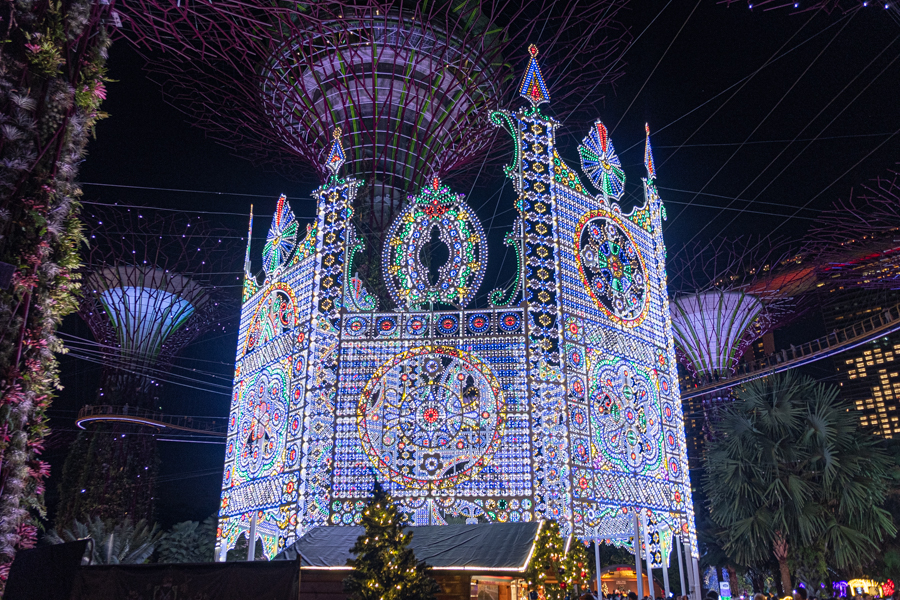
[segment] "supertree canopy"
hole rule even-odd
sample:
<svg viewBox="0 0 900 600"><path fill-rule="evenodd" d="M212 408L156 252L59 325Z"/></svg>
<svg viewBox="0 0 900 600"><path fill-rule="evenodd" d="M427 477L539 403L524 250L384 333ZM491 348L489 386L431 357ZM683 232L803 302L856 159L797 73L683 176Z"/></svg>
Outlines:
<svg viewBox="0 0 900 600"><path fill-rule="evenodd" d="M675 340L680 360L696 378L705 379L732 374L744 352L755 340L797 316L803 309L803 294L815 285L815 270L796 253L781 244L749 238L730 240L719 238L706 243L683 249L673 268L674 293L670 305Z"/></svg>
<svg viewBox="0 0 900 600"><path fill-rule="evenodd" d="M820 266L820 279L828 288L859 287L871 289L894 290L900 289L900 202L900 171L893 170L885 177L879 177L862 186L862 192L850 195L849 199L837 201L832 209L821 214L810 231L810 241L807 251L815 257Z"/></svg>
<svg viewBox="0 0 900 600"><path fill-rule="evenodd" d="M169 101L215 138L252 159L291 169L301 164L325 177L331 131L340 126L352 173L366 182L356 204L366 228L382 233L401 203L433 176L442 176L479 163L496 133L486 116L512 95L519 83L510 44L520 45L522 39L541 43L545 73L550 77L561 67L579 75L556 93L555 106L564 107L567 99L599 101L598 84L614 81L621 73L620 58L627 32L615 19L625 2L618 0L569 2L494 0L490 2L380 2L376 0L300 3L271 0L233 0L201 1L136 0L123 7L126 34L143 47L155 51L149 68L160 77Z"/></svg>
<svg viewBox="0 0 900 600"><path fill-rule="evenodd" d="M65 464L58 523L88 516L149 518L153 496L152 476L156 462L156 440L147 428L149 411L158 409L159 377L165 376L176 353L202 333L223 327L223 320L233 306L223 286L234 283L237 265L230 274L227 267L240 253L229 232L211 230L202 220L173 213L168 215L115 207L91 210L84 220L90 232L85 268L83 294L79 312L92 331L96 344L95 355L101 357L105 366L96 404L86 408L88 430L80 434Z"/></svg>

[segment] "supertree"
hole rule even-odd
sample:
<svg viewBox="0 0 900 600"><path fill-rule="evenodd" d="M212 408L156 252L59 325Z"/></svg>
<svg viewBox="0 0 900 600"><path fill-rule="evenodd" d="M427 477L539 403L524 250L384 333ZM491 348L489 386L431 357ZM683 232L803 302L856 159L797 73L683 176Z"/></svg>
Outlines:
<svg viewBox="0 0 900 600"><path fill-rule="evenodd" d="M299 165L316 170L324 179L333 129L342 128L350 173L368 183L356 209L365 234L381 235L407 194L417 192L427 180L479 165L496 133L487 116L516 91L523 47L532 41L542 47L542 67L548 80L565 81L565 87L554 91L554 108L563 109L567 100L591 103L602 99L598 85L615 81L622 73L620 59L628 33L616 20L624 0L549 1L519 2L515 0L411 2L369 0L299 3L276 0L231 0L203 1L134 0L122 8L125 35L150 52L149 70L158 76L168 100L213 137L251 159L291 170ZM566 79L558 73L564 69L574 74Z"/></svg>
<svg viewBox="0 0 900 600"><path fill-rule="evenodd" d="M809 307L810 290L815 288L816 272L810 261L782 241L745 237L734 239L720 238L686 247L671 261L670 272L670 309L677 357L696 382L708 382L731 376L750 345L767 333L795 319ZM720 408L729 398L728 390L706 394L687 400L686 412L693 416L692 423L697 421L702 411L701 427L692 427L695 453L691 458L695 462L702 451L702 441L710 436Z"/></svg>
<svg viewBox="0 0 900 600"><path fill-rule="evenodd" d="M837 201L831 209L822 213L810 229L807 251L819 263L820 279L827 289L844 288L858 288L878 290L896 290L900 288L900 171L891 169L886 177L878 177L863 185L861 194L852 191L847 199Z"/></svg>
<svg viewBox="0 0 900 600"><path fill-rule="evenodd" d="M810 260L782 242L745 237L734 239L719 238L682 249L672 262L670 272L672 297L670 307L677 350L679 359L696 379L707 380L731 375L748 347L758 338L798 317L807 307L807 292L815 286L816 272Z"/></svg>
<svg viewBox="0 0 900 600"><path fill-rule="evenodd" d="M78 517L128 517L134 520L152 517L156 444L152 422L158 418L160 376L164 378L178 352L204 332L223 329L229 310L234 308L237 292L234 283L240 255L232 232L211 229L202 219L175 213L164 214L128 208L106 207L89 211L85 220L89 232L83 277L83 295L78 312L91 329L96 343L95 355L103 361L104 369L96 403L81 411L90 416L88 429L80 434L68 456L63 473L57 523L62 525ZM234 293L228 294L228 283Z"/></svg>

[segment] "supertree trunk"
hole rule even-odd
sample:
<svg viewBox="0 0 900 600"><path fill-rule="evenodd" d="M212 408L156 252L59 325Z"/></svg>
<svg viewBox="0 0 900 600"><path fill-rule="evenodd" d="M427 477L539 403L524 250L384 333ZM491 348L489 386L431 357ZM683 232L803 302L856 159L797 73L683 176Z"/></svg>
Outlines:
<svg viewBox="0 0 900 600"><path fill-rule="evenodd" d="M61 488L73 492L62 495L55 519L58 524L70 523L77 519L83 522L90 518L115 519L130 518L134 523L142 519L152 522L154 515L155 482L158 472L159 460L156 440L138 425L110 423L96 426L79 434L65 463ZM89 464L93 468L85 468Z"/></svg>
<svg viewBox="0 0 900 600"><path fill-rule="evenodd" d="M63 348L54 333L62 317L76 309L78 246L82 238L78 212L80 191L73 181L99 113L99 105L105 95L103 81L109 40L106 19L112 7L95 0L4 0L0 6L0 118L0 263L0 317L0 593L17 550L33 546L36 532L35 520L44 515L43 494L48 465L39 459L46 431L45 412L58 382L58 367L53 353Z"/></svg>

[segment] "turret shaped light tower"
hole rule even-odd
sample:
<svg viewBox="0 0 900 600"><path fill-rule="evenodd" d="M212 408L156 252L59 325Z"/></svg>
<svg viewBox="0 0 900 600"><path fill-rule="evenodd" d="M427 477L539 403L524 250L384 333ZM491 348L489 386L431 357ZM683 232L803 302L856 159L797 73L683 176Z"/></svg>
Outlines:
<svg viewBox="0 0 900 600"><path fill-rule="evenodd" d="M354 205L365 236L382 234L403 202L435 176L441 177L469 166L478 167L496 134L486 115L514 94L518 81L512 46L526 39L542 43L545 74L564 68L576 74L554 101L562 109L567 98L579 103L600 100L599 84L614 81L621 73L619 58L628 34L616 20L622 0L591 0L562 3L545 0L534 2L383 2L375 0L302 4L265 0L219 0L215 2L140 0L122 6L126 34L143 47L165 51L150 67L161 76L169 100L220 141L257 160L271 162L290 170L301 164L323 176L333 128L342 127L344 148L353 159L348 172L365 183Z"/></svg>
<svg viewBox="0 0 900 600"><path fill-rule="evenodd" d="M104 368L96 402L80 411L77 424L87 430L80 434L66 462L57 524L93 516L147 518L153 514L153 474L157 464L154 421L158 419L160 378L167 380L173 357L190 342L211 329L221 329L229 302L220 287L236 274L223 275L235 255L228 237L213 231L201 220L174 214L165 216L135 209L109 207L86 214L89 240L79 313L89 326L95 339L95 346L78 350L103 362Z"/></svg>

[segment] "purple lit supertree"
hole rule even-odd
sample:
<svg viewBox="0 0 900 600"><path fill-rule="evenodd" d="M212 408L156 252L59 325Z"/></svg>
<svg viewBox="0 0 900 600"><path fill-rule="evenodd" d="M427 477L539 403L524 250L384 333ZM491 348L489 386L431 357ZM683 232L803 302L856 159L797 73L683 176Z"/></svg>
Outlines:
<svg viewBox="0 0 900 600"><path fill-rule="evenodd" d="M670 267L670 291L674 292L670 305L674 334L679 358L695 378L703 380L731 375L749 346L768 332L793 320L806 309L807 291L815 288L816 272L810 261L782 242L747 237L734 239L719 238L683 249Z"/></svg>
<svg viewBox="0 0 900 600"><path fill-rule="evenodd" d="M767 333L793 320L808 308L811 289L815 289L816 271L810 261L783 242L746 237L734 239L719 238L684 248L672 262L669 269L671 299L670 310L678 359L696 382L705 383L731 376L749 347ZM704 437L709 437L719 409L728 399L730 391L708 393L690 400L687 413L702 411L704 417L702 429Z"/></svg>
<svg viewBox="0 0 900 600"><path fill-rule="evenodd" d="M900 290L900 171L892 169L886 177L878 177L863 185L861 194L851 191L849 198L837 201L831 210L822 213L810 229L807 251L819 265L819 278L828 290L857 288L883 290Z"/></svg>
<svg viewBox="0 0 900 600"><path fill-rule="evenodd" d="M90 417L79 421L79 426L89 423L74 444L64 467L57 525L92 516L140 519L152 516L156 446L150 415L158 408L160 376L165 377L179 351L204 332L224 328L224 320L234 308L237 292L227 294L226 284L233 288L241 254L232 232L212 229L201 219L171 212L167 215L135 209L108 207L86 211L84 219L89 235L82 278L83 292L79 313L91 329L96 342L93 349L78 348L79 352L102 362L104 368L96 404L81 410Z"/></svg>
<svg viewBox="0 0 900 600"><path fill-rule="evenodd" d="M490 112L515 93L526 46L532 41L542 48L542 68L548 80L566 82L564 88L554 91L554 108L566 108L566 100L590 104L603 98L597 86L612 82L622 74L620 57L629 34L616 20L625 0L447 2L383 2L376 0L298 3L269 0L234 0L200 1L136 0L121 8L125 34L151 54L150 71L159 77L168 100L213 137L254 160L293 170L300 164L324 177L333 129L341 127L351 174L367 182L355 210L366 235L381 235L402 202L433 176L442 177L480 164L497 131L487 119ZM574 75L561 78L563 68Z"/></svg>

